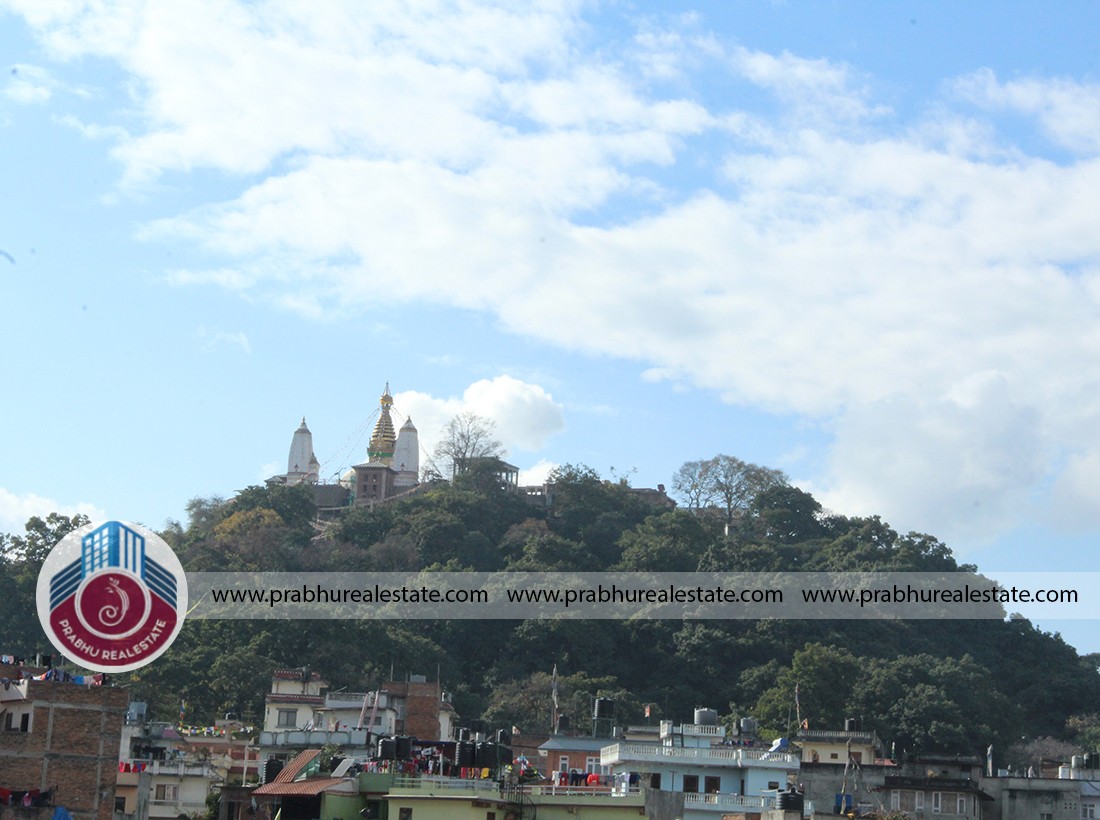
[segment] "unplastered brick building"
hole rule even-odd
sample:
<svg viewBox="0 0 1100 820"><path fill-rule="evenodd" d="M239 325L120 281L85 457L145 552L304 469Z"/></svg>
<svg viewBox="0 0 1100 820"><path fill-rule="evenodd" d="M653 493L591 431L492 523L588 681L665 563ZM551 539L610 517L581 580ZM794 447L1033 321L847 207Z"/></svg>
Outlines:
<svg viewBox="0 0 1100 820"><path fill-rule="evenodd" d="M48 818L56 806L66 807L76 820L110 820L114 807L119 745L128 702L127 690L101 686L90 687L69 682L25 680L0 684L0 790L21 795L19 806L0 806L0 820L12 820L18 810L20 820L28 820L27 809L22 808L22 795L34 795L34 801L43 803L38 812Z"/></svg>

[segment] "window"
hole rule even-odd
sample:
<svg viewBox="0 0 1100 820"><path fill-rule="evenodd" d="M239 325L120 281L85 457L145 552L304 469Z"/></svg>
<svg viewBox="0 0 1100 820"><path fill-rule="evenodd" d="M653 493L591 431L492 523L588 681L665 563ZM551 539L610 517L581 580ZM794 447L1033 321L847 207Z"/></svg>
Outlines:
<svg viewBox="0 0 1100 820"><path fill-rule="evenodd" d="M114 811L117 813L125 813L125 797L120 797L116 796L115 799Z"/></svg>
<svg viewBox="0 0 1100 820"><path fill-rule="evenodd" d="M684 775L682 779L682 791L685 793L699 793L699 777L696 775Z"/></svg>
<svg viewBox="0 0 1100 820"><path fill-rule="evenodd" d="M1092 803L1083 803L1081 808L1082 810L1081 816L1083 820L1093 820L1097 817L1096 808L1096 804Z"/></svg>
<svg viewBox="0 0 1100 820"><path fill-rule="evenodd" d="M1040 820L1053 820L1053 813L1039 813Z"/></svg>
<svg viewBox="0 0 1100 820"><path fill-rule="evenodd" d="M178 802L178 785L166 784L160 784L155 787L154 801L158 802Z"/></svg>
<svg viewBox="0 0 1100 820"><path fill-rule="evenodd" d="M720 777L716 776L706 776L704 782L704 790L706 794L717 794L720 790Z"/></svg>
<svg viewBox="0 0 1100 820"><path fill-rule="evenodd" d="M767 788L769 790L777 790L781 787L778 781L769 781ZM743 788L742 791L743 793Z"/></svg>
<svg viewBox="0 0 1100 820"><path fill-rule="evenodd" d="M27 712L22 714L7 713L5 716L5 724L4 728L9 731L30 732L30 724L31 714Z"/></svg>
<svg viewBox="0 0 1100 820"><path fill-rule="evenodd" d="M649 785L651 789L660 790L661 786L661 773L651 773L650 777L650 781Z"/></svg>
<svg viewBox="0 0 1100 820"><path fill-rule="evenodd" d="M937 792L933 792L933 804L932 809L933 813L937 814L941 813L942 809L941 798L943 793Z"/></svg>
<svg viewBox="0 0 1100 820"><path fill-rule="evenodd" d="M566 755L561 755L559 758L559 771L566 772L569 770L569 757Z"/></svg>
<svg viewBox="0 0 1100 820"><path fill-rule="evenodd" d="M588 773L600 773L600 757L586 757L586 766L585 771Z"/></svg>
<svg viewBox="0 0 1100 820"><path fill-rule="evenodd" d="M297 709L278 709L277 726L282 727L297 727Z"/></svg>
<svg viewBox="0 0 1100 820"><path fill-rule="evenodd" d="M399 809L399 815L398 820L412 820L413 814L413 809L410 807L403 807Z"/></svg>
<svg viewBox="0 0 1100 820"><path fill-rule="evenodd" d="M967 814L967 797L963 794L958 794L956 797L956 814L961 815Z"/></svg>
<svg viewBox="0 0 1100 820"><path fill-rule="evenodd" d="M915 794L914 807L916 812L923 812L925 808L925 792L916 792Z"/></svg>

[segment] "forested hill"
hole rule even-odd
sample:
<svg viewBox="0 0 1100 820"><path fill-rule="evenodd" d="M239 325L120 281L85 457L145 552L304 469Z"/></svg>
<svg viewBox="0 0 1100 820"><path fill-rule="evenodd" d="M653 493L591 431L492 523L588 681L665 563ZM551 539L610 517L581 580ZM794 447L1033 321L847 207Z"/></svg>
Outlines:
<svg viewBox="0 0 1100 820"><path fill-rule="evenodd" d="M1100 681L1094 657L1082 658L1056 635L1042 633L1022 618L1003 621L462 621L189 621L168 653L150 666L118 678L161 719L175 720L185 700L188 722L205 722L232 711L258 722L273 668L311 666L335 687L361 691L395 675L439 674L463 721L546 732L553 666L559 671L559 703L582 727L593 695L616 696L620 723L643 723L643 706L654 703L653 717L690 718L692 708L705 705L728 715L751 716L779 735L790 726L794 687L799 684L801 713L812 728L838 728L853 715L899 752L983 753L991 743L1003 749L1023 738L1053 736L1089 749L1100 746ZM554 508L548 514L501 488L489 473L473 472L373 510L353 508L319 534L308 487L247 488L229 502L198 498L188 505L189 523L164 532L189 571L572 570L838 570L953 571L960 568L946 545L926 534L900 535L879 519L827 515L813 498L770 473L715 509L677 476L686 507L658 512L622 482L608 482L586 467L564 467L555 476ZM0 536L0 652L28 652L48 647L35 616L34 585L44 552L78 521L55 515L30 521L25 534Z"/></svg>

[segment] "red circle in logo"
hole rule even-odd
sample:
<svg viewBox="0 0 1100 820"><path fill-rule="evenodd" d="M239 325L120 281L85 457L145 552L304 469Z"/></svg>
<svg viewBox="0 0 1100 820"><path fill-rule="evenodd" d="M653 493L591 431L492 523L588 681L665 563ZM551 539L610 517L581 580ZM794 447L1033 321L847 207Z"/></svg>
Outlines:
<svg viewBox="0 0 1100 820"><path fill-rule="evenodd" d="M121 571L102 571L87 579L77 593L75 607L77 616L85 627L95 635L110 639L124 638L134 633L143 625L149 613L150 603L148 589L134 575Z"/></svg>

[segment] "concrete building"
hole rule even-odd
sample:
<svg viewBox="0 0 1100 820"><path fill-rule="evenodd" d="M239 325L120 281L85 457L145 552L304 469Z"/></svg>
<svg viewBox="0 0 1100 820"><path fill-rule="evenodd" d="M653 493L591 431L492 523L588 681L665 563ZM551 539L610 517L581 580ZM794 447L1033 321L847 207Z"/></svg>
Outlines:
<svg viewBox="0 0 1100 820"><path fill-rule="evenodd" d="M983 779L982 792L988 796L981 814L970 813L964 816L999 820L1080 820L1086 815L1083 809L1082 788L1084 781L1064 780L1054 778L999 777ZM953 814L957 817L963 816L960 809L971 807L969 802L964 805L962 799L969 796L962 788L947 799L941 796L939 813ZM937 813L936 804L928 804L927 813ZM1095 805L1091 794L1088 805ZM954 809L952 800L959 803Z"/></svg>
<svg viewBox="0 0 1100 820"><path fill-rule="evenodd" d="M278 669L273 674L271 690L265 697L265 709L263 729L268 732L315 727L315 712L324 705L324 695L329 685L319 674L308 669Z"/></svg>
<svg viewBox="0 0 1100 820"><path fill-rule="evenodd" d="M885 775L883 785L880 789L883 796L882 803L887 810L901 811L914 816L929 814L942 816L944 820L976 820L990 814L995 798L984 789L982 778L983 765L979 758L970 756L926 755L915 759L901 762L893 772ZM1032 820L1042 820L1036 815L1031 815Z"/></svg>
<svg viewBox="0 0 1100 820"><path fill-rule="evenodd" d="M122 727L128 704L127 691L107 686L89 686L59 681L37 681L29 678L20 681L6 680L0 690L0 789L10 792L50 793L52 806L41 810L48 816L55 806L65 806L76 820L109 820L115 807L115 792ZM0 809L0 818L7 820L25 809L6 806ZM28 814L19 814L20 819L27 820Z"/></svg>
<svg viewBox="0 0 1100 820"><path fill-rule="evenodd" d="M747 812L753 815L775 807L778 792L797 782L800 764L799 756L785 751L727 743L725 728L717 724L716 715L712 710L697 710L697 723L676 725L671 721L661 721L659 743L621 742L608 744L601 750L601 764L610 767L612 774L639 773L642 783L650 788L684 794L684 820L720 817L721 813Z"/></svg>
<svg viewBox="0 0 1100 820"><path fill-rule="evenodd" d="M304 669L282 669L273 673L272 690L266 697L264 726L257 739L260 761L274 759L287 762L306 749L331 744L339 746L352 756L370 756L379 737L405 735L424 741L449 741L452 737L456 714L449 695L438 682L429 682L422 675L410 675L407 680L386 682L375 692L329 692L327 683L317 673Z"/></svg>
<svg viewBox="0 0 1100 820"><path fill-rule="evenodd" d="M883 757L884 749L883 743L874 732L867 732L852 729L843 731L817 730L801 730L797 733L796 740L801 749L801 762L806 763L835 763L846 764L849 759L856 764L872 764Z"/></svg>
<svg viewBox="0 0 1100 820"><path fill-rule="evenodd" d="M614 793L609 790L598 792L541 785L524 787L502 786L494 781L433 778L410 778L396 777L386 794L387 813L385 820L516 820L536 817L540 820L575 820L580 817L596 820L635 820L640 816L672 820L675 815L672 811L663 814L647 812L647 793L639 789L630 792Z"/></svg>

